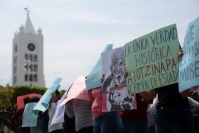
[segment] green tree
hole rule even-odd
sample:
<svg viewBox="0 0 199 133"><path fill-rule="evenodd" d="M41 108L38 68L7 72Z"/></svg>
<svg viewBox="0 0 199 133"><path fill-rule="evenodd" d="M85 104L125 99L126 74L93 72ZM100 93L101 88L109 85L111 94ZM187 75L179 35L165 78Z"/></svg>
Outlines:
<svg viewBox="0 0 199 133"><path fill-rule="evenodd" d="M64 90L60 90L60 95L63 96L66 91Z"/></svg>
<svg viewBox="0 0 199 133"><path fill-rule="evenodd" d="M8 86L0 86L0 122L4 124L6 126L11 130L17 133L19 132L20 125L19 120L14 122L11 119L14 109L14 108L16 101L17 97L23 95L33 93L37 93L43 95L45 93L46 89L47 88L32 86L18 86L14 87Z"/></svg>

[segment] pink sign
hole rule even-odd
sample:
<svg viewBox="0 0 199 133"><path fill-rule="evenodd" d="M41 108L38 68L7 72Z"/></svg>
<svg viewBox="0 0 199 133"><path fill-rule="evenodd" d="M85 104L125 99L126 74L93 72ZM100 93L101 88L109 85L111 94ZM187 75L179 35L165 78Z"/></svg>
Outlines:
<svg viewBox="0 0 199 133"><path fill-rule="evenodd" d="M17 97L17 107L18 105L17 110L21 109L25 107L24 102L25 97L26 98L30 98L34 96L37 97L41 98L43 96L41 94L31 93L33 94L28 94L20 96Z"/></svg>
<svg viewBox="0 0 199 133"><path fill-rule="evenodd" d="M67 103L69 100L74 99L88 100L89 102L88 91L86 90L85 77L78 77L73 84L70 89L68 93L66 99L59 105L61 106Z"/></svg>

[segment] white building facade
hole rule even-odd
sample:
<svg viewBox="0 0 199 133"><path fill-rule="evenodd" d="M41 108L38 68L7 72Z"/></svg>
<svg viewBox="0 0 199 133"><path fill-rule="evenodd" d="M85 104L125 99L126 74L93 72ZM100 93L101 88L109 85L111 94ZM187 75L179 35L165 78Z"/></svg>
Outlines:
<svg viewBox="0 0 199 133"><path fill-rule="evenodd" d="M12 85L15 86L24 85L28 85L32 86L32 85L41 87L45 87L44 73L43 56L43 39L42 30L39 28L36 33L29 17L27 14L27 18L24 27L22 24L20 28L18 33L17 30L14 36L12 47Z"/></svg>

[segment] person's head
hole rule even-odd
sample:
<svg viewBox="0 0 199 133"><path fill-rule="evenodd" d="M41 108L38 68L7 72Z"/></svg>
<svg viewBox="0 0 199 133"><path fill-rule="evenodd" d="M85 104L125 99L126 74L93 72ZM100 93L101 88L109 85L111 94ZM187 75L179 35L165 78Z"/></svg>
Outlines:
<svg viewBox="0 0 199 133"><path fill-rule="evenodd" d="M111 65L110 67L112 75L116 78L119 79L123 76L125 69L125 64L124 55L124 51L121 49L117 49L113 54L111 58Z"/></svg>
<svg viewBox="0 0 199 133"><path fill-rule="evenodd" d="M191 99L192 97L195 101L199 102L199 96L198 92L194 92L191 94Z"/></svg>
<svg viewBox="0 0 199 133"><path fill-rule="evenodd" d="M39 102L40 98L35 96L34 96L30 98L30 102Z"/></svg>
<svg viewBox="0 0 199 133"><path fill-rule="evenodd" d="M56 103L60 98L60 93L57 89L55 92L56 96Z"/></svg>
<svg viewBox="0 0 199 133"><path fill-rule="evenodd" d="M27 98L24 98L24 103L25 105L30 102L30 98L29 97L25 97Z"/></svg>

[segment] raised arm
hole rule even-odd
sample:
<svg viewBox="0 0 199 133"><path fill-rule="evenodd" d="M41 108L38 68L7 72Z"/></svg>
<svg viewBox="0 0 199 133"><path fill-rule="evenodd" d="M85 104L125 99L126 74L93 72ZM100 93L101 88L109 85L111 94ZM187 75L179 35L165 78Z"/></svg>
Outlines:
<svg viewBox="0 0 199 133"><path fill-rule="evenodd" d="M92 95L92 89L87 91L88 92L88 96L91 103L95 102L94 101L94 97Z"/></svg>

